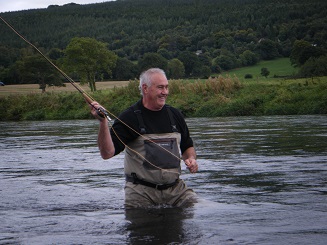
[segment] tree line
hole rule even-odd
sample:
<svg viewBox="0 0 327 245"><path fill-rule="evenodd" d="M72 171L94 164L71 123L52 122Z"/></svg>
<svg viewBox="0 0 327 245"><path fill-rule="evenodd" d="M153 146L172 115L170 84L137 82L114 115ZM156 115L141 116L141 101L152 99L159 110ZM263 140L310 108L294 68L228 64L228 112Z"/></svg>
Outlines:
<svg viewBox="0 0 327 245"><path fill-rule="evenodd" d="M90 82L109 79L120 80L134 79L143 70L151 66L157 66L164 69L171 78L203 78L239 67L253 65L262 60L269 60L281 57L290 57L292 63L301 68L299 76L326 75L326 48L327 33L326 29L327 3L323 0L306 1L302 0L173 0L117 0L117 1L83 5L71 3L63 6L51 5L46 9L31 10L1 13L1 16L5 19L49 57L59 66L68 71L73 78ZM19 83L43 83L60 84L60 76L50 72L36 76L41 65L32 50L7 27L1 22L0 27L0 79L8 84ZM76 51L77 43L88 41L90 46L82 50ZM101 53L109 56L100 58L93 47L100 47ZM87 74L87 60L94 70ZM97 61L94 55L99 57Z"/></svg>

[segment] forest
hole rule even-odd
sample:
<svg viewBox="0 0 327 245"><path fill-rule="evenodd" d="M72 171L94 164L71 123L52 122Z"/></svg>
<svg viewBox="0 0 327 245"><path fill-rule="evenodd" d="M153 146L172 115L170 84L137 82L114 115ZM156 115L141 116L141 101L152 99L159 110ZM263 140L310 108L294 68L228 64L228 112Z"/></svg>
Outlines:
<svg viewBox="0 0 327 245"><path fill-rule="evenodd" d="M141 71L151 66L156 66L165 70L170 78L206 78L234 68L253 65L262 60L271 60L282 57L289 57L293 65L300 67L298 77L327 76L327 28L327 2L323 0L167 0L117 0L103 3L82 5L71 3L61 6L52 4L45 9L34 9L22 11L0 13L4 19L59 66L76 80L127 80L136 78ZM54 70L46 69L33 50L0 20L0 80L7 84L38 83L42 80L48 80L54 85L59 79ZM88 60L94 60L94 70L87 74L80 73L86 70L71 63L77 63L77 57L87 54L95 55ZM108 54L101 66L96 65L96 58L101 54L94 52L89 52L87 47L93 46L92 51L105 47ZM77 53L76 49L82 43L86 46ZM39 74L40 67L44 67L44 74Z"/></svg>

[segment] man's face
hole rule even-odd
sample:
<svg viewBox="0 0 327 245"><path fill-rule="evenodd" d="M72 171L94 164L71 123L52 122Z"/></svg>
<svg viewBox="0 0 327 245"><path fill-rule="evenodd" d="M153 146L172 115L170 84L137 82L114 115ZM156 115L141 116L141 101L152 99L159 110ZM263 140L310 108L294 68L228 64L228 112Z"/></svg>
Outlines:
<svg viewBox="0 0 327 245"><path fill-rule="evenodd" d="M168 81L164 75L159 73L157 74L152 75L151 79L152 83L148 88L148 86L144 84L143 87L143 94L144 92L143 100L144 106L149 109L154 111L161 110L164 105L165 105L166 99L169 93L168 86Z"/></svg>

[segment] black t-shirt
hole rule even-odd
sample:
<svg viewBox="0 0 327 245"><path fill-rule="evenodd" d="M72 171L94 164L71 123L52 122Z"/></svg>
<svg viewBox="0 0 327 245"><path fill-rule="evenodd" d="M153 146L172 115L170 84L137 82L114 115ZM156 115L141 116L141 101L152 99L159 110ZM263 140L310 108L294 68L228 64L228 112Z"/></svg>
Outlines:
<svg viewBox="0 0 327 245"><path fill-rule="evenodd" d="M122 113L114 122L112 127L110 131L113 141L115 148L115 155L119 154L120 152L124 150L125 146L124 144L128 144L130 142L139 137L140 127L138 119L133 106L131 106ZM142 102L141 100L136 103L137 108L141 111L141 115L143 119L147 135L149 134L171 133L172 129L171 122L168 114L166 105L159 111L153 111L149 110L143 106ZM181 143L180 145L182 153L188 148L193 146L193 142L189 134L189 131L183 116L180 111L175 108L171 107L170 108L178 131L181 135Z"/></svg>

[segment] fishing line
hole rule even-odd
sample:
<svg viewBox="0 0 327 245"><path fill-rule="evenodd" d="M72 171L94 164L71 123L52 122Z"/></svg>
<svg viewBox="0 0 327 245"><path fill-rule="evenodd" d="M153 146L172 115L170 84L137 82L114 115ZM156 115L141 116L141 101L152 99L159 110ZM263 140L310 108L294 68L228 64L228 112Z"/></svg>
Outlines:
<svg viewBox="0 0 327 245"><path fill-rule="evenodd" d="M79 85L75 83L75 81L71 78L64 72L58 67L46 56L33 44L29 41L22 35L10 24L0 16L1 20L16 34L27 43L32 47L44 58L62 75L72 84L75 89L76 89L82 94L89 104L91 104L94 100L91 96L86 93Z"/></svg>
<svg viewBox="0 0 327 245"><path fill-rule="evenodd" d="M17 31L13 26L0 16L0 19L16 34L28 44L32 47L62 75L68 80L77 91L81 93L84 98L97 112L101 116L107 119L110 126L112 126L111 121L109 114L119 121L134 132L140 136L161 148L182 162L183 159L169 151L165 148L159 144L141 134L130 126L124 122L112 113L106 109L102 107L97 108L91 103L95 101L82 87L80 87L77 83L58 67L46 56L33 44ZM124 143L112 127L111 128L121 143L127 148L139 156L144 160L154 167L163 171L177 173L177 172L171 170L163 169L159 167L152 163L143 156L141 154Z"/></svg>

